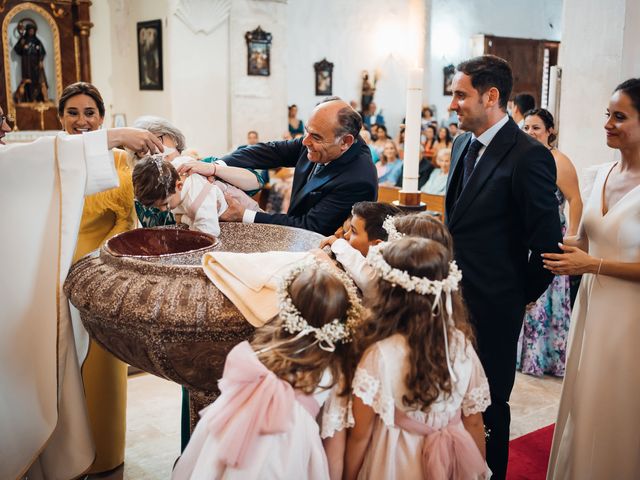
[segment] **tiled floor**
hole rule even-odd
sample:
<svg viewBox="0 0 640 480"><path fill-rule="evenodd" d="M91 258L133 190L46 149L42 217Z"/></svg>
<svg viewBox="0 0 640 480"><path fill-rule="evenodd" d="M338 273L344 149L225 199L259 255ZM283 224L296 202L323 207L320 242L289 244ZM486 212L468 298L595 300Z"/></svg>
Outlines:
<svg viewBox="0 0 640 480"><path fill-rule="evenodd" d="M92 476L93 479L123 480L157 480L170 478L171 469L180 452L180 414L181 388L176 384L145 373L129 379L127 421L127 441L125 465L110 475ZM511 398L512 416L511 437L515 438L554 422L561 390L561 379L550 377L538 378L517 374L516 382Z"/></svg>

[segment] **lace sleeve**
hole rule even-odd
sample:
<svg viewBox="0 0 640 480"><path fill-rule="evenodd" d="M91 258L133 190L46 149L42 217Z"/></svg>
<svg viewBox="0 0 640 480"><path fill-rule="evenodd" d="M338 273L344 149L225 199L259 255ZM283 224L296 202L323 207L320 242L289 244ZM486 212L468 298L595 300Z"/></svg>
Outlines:
<svg viewBox="0 0 640 480"><path fill-rule="evenodd" d="M352 385L352 394L357 396L367 405L371 407L382 419L387 426L393 426L395 423L394 417L395 409L395 404L392 389L389 381L386 377L382 355L380 351L379 347L376 343L366 351L356 371Z"/></svg>
<svg viewBox="0 0 640 480"><path fill-rule="evenodd" d="M352 404L351 395L339 396L340 385L336 384L332 388L326 400L323 404L320 429L321 431L321 438L333 437L335 433L347 428L351 428L355 424L352 411Z"/></svg>
<svg viewBox="0 0 640 480"><path fill-rule="evenodd" d="M463 415L467 416L485 411L491 403L489 385L485 373L478 357L470 343L467 348L467 352L471 359L472 363L472 371L468 387L463 399L462 406Z"/></svg>

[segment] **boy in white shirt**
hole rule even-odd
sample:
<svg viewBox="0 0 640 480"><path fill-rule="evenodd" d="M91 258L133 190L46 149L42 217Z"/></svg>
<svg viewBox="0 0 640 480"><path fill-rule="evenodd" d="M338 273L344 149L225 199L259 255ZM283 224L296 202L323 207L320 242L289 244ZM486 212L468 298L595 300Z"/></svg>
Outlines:
<svg viewBox="0 0 640 480"><path fill-rule="evenodd" d="M369 299L370 293L368 287L375 280L376 276L372 268L367 264L365 259L370 246L376 245L388 239L387 231L383 227L383 223L388 216L394 217L403 213L401 209L391 204L372 202L357 202L352 208L352 214L349 227L343 233L343 237L339 238L335 235L327 238L321 243L320 248L329 245L336 258L363 293L366 304Z"/></svg>

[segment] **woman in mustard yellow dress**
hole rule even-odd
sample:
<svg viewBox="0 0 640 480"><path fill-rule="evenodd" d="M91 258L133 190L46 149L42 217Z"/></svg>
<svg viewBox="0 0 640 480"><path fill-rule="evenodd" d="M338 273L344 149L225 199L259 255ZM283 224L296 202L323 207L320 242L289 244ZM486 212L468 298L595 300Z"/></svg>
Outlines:
<svg viewBox="0 0 640 480"><path fill-rule="evenodd" d="M96 448L96 457L88 473L95 473L113 470L124 462L126 419L127 366L91 340L87 356L82 366L82 373L90 423ZM135 216L132 180L126 152L114 148L113 152L120 183L119 187L86 197L83 210L74 261L99 247L112 236L133 228ZM103 100L98 90L89 83L79 82L65 87L59 102L58 112L63 128L68 134L78 134L99 129L103 123L105 111Z"/></svg>

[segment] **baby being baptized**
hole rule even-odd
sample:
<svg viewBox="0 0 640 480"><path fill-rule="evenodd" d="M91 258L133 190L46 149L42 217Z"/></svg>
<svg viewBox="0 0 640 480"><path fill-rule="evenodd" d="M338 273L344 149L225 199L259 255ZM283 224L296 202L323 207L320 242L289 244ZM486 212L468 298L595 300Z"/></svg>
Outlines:
<svg viewBox="0 0 640 480"><path fill-rule="evenodd" d="M182 215L181 222L187 224L190 229L204 232L216 236L220 235L219 217L227 208L227 203L224 196L223 189L237 199L247 208L258 210L257 203L240 190L233 186L217 180L213 183L209 182L206 178L198 174L182 177L177 173L176 169L180 164L193 159L180 157L174 159L171 163L164 161L162 155L145 156L137 162L133 171L133 178L134 193L137 200L146 207L153 206L162 210L170 209L175 215Z"/></svg>

